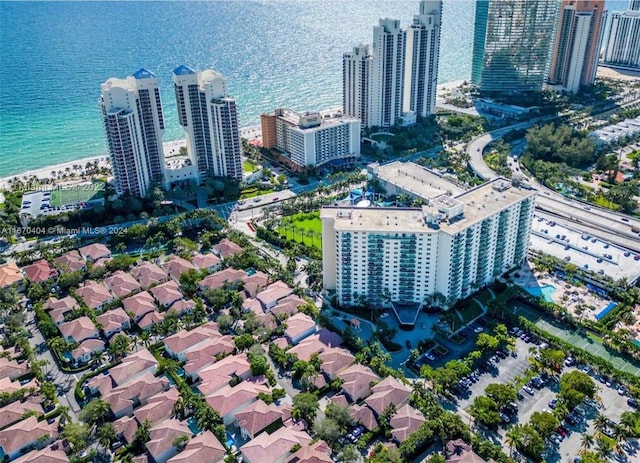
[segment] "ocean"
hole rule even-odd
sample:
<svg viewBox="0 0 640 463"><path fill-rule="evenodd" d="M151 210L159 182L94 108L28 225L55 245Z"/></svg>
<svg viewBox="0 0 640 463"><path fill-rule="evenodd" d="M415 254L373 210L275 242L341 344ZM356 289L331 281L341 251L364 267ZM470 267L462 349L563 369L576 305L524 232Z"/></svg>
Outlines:
<svg viewBox="0 0 640 463"><path fill-rule="evenodd" d="M418 10L419 0L267 0L259 1L229 0L190 2L175 1L141 2L0 2L0 177L105 153L105 146L98 105L101 83L110 77L124 78L143 66L159 77L166 126L164 142L184 138L178 123L171 74L175 67L185 64L196 70L212 68L226 76L229 93L237 99L241 126L257 125L261 113L283 106L305 111L342 105L342 54L360 43L371 43L373 26L383 17L399 19L405 28ZM439 84L468 79L470 72L475 0L444 0ZM608 1L618 9L624 9L625 1Z"/></svg>

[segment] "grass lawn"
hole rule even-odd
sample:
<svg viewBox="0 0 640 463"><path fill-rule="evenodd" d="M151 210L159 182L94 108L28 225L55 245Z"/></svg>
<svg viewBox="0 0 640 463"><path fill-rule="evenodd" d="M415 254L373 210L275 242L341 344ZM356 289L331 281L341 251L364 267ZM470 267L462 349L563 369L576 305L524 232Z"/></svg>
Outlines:
<svg viewBox="0 0 640 463"><path fill-rule="evenodd" d="M322 228L322 223L319 217L319 212L313 212L309 213L301 213L286 217L278 228L278 232L289 240L302 243L311 247L322 248L321 238Z"/></svg>
<svg viewBox="0 0 640 463"><path fill-rule="evenodd" d="M494 299L493 298L492 293L487 289L485 289L480 292L479 292L474 296L473 297L477 298L480 302L486 306L488 306L489 302Z"/></svg>
<svg viewBox="0 0 640 463"><path fill-rule="evenodd" d="M241 191L240 198L241 200L246 199L253 198L261 195L265 195L277 191L274 189L269 189L261 190L254 188L248 188L246 189Z"/></svg>
<svg viewBox="0 0 640 463"><path fill-rule="evenodd" d="M255 172L258 168L258 166L252 162L248 161L244 161L246 162L243 162L243 171L246 173L251 173Z"/></svg>
<svg viewBox="0 0 640 463"><path fill-rule="evenodd" d="M483 313L482 309L476 301L470 300L468 305L464 309L457 311L462 317L464 325L466 324Z"/></svg>
<svg viewBox="0 0 640 463"><path fill-rule="evenodd" d="M53 190L51 194L51 206L59 206L100 199L104 197L104 191L105 183L101 181L96 181L89 184L84 184L62 189Z"/></svg>

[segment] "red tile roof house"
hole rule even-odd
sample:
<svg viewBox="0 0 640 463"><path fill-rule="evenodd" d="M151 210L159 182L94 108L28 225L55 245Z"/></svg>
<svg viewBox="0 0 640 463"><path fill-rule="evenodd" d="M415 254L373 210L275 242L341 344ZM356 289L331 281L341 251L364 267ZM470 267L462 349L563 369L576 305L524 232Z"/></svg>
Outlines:
<svg viewBox="0 0 640 463"><path fill-rule="evenodd" d="M103 244L99 243L95 243L79 248L80 255L88 262L95 262L101 259L107 259L111 258L111 252L108 247Z"/></svg>
<svg viewBox="0 0 640 463"><path fill-rule="evenodd" d="M394 404L396 410L409 402L411 392L411 388L392 376L388 376L371 388L372 393L369 397L365 399L365 403L377 414L378 418L390 404Z"/></svg>
<svg viewBox="0 0 640 463"><path fill-rule="evenodd" d="M241 432L242 436L246 439L253 439L268 427L278 423L281 427L285 421L290 418L291 413L289 407L280 407L272 403L268 405L263 400L257 400L235 415L237 424Z"/></svg>
<svg viewBox="0 0 640 463"><path fill-rule="evenodd" d="M207 343L199 345L197 348L186 350L186 362L183 366L184 371L192 381L196 380L200 371L216 362L219 356L225 355L233 353L235 349L235 345L231 336L226 335L224 336L220 335L219 337L209 339Z"/></svg>
<svg viewBox="0 0 640 463"><path fill-rule="evenodd" d="M129 294L140 290L141 286L137 280L129 273L119 270L112 275L104 280L105 285L116 297L121 298L129 295Z"/></svg>
<svg viewBox="0 0 640 463"><path fill-rule="evenodd" d="M113 416L117 419L125 415L132 415L136 407L146 404L149 399L160 392L169 390L170 384L168 380L164 377L156 377L149 372L147 372L124 384L113 389L102 398L109 404Z"/></svg>
<svg viewBox="0 0 640 463"><path fill-rule="evenodd" d="M40 404L28 401L22 402L18 400L0 408L0 429L3 429L23 419L23 415L28 412L36 412L40 415L43 415L43 410Z"/></svg>
<svg viewBox="0 0 640 463"><path fill-rule="evenodd" d="M134 417L124 416L112 422L116 432L116 436L120 439L128 443L132 443L139 425L137 421Z"/></svg>
<svg viewBox="0 0 640 463"><path fill-rule="evenodd" d="M226 284L233 286L243 280L248 275L242 270L237 270L232 268L228 268L212 274L204 278L198 285L200 292L209 289L215 289L223 287Z"/></svg>
<svg viewBox="0 0 640 463"><path fill-rule="evenodd" d="M291 449L297 444L301 446L306 446L312 441L311 437L304 431L299 431L283 427L271 434L263 433L242 446L240 450L245 463L284 463L291 454Z"/></svg>
<svg viewBox="0 0 640 463"><path fill-rule="evenodd" d="M193 256L192 261L193 265L199 269L207 269L211 271L214 271L220 267L221 261L219 257L214 254L210 252L211 253L204 254L198 253Z"/></svg>
<svg viewBox="0 0 640 463"><path fill-rule="evenodd" d="M180 396L176 387L170 387L167 391L163 391L149 398L146 404L138 408L134 411L134 415L139 423L144 423L146 419L153 425L173 416L173 409Z"/></svg>
<svg viewBox="0 0 640 463"><path fill-rule="evenodd" d="M168 463L223 463L226 453L226 449L219 441L211 431L205 431L189 441L183 451L168 460Z"/></svg>
<svg viewBox="0 0 640 463"><path fill-rule="evenodd" d="M274 316L283 315L293 315L298 312L298 307L299 307L307 303L305 300L294 294L291 295L279 300L275 306L270 309L270 314L271 312Z"/></svg>
<svg viewBox="0 0 640 463"><path fill-rule="evenodd" d="M55 439L58 435L58 422L49 423L45 420L40 422L34 415L27 418L0 431L0 458L7 456L9 461L13 460L19 457L25 449L39 446L43 447ZM47 435L48 439L38 441Z"/></svg>
<svg viewBox="0 0 640 463"><path fill-rule="evenodd" d="M223 259L229 258L236 254L243 252L243 249L239 245L232 241L224 237L220 242L212 247L213 252L219 256Z"/></svg>
<svg viewBox="0 0 640 463"><path fill-rule="evenodd" d="M179 285L174 281L170 281L154 287L150 290L153 295L160 306L165 309L172 305L175 302L183 298Z"/></svg>
<svg viewBox="0 0 640 463"><path fill-rule="evenodd" d="M89 317L84 316L63 324L59 325L60 331L64 339L70 342L80 343L86 339L95 338L99 338L99 332Z"/></svg>
<svg viewBox="0 0 640 463"><path fill-rule="evenodd" d="M317 326L314 320L309 316L303 313L298 313L285 320L286 324L285 335L291 344L295 345L304 339L316 332Z"/></svg>
<svg viewBox="0 0 640 463"><path fill-rule="evenodd" d="M186 350L196 350L200 346L207 344L210 339L221 337L221 335L217 329L217 324L210 322L199 326L191 330L182 330L164 339L165 352L170 356L182 362L186 361Z"/></svg>
<svg viewBox="0 0 640 463"><path fill-rule="evenodd" d="M351 402L357 402L361 399L371 394L371 383L377 383L380 379L370 368L359 364L355 364L338 374L337 376L344 381L342 385L342 390L343 392Z"/></svg>
<svg viewBox="0 0 640 463"><path fill-rule="evenodd" d="M68 463L69 459L66 454L60 442L55 449L50 446L40 450L35 450L30 452L15 460L14 463Z"/></svg>
<svg viewBox="0 0 640 463"><path fill-rule="evenodd" d="M153 296L146 291L144 291L135 295L122 300L122 304L126 313L130 315L136 323L139 321L147 314L157 310Z"/></svg>
<svg viewBox="0 0 640 463"><path fill-rule="evenodd" d="M36 283L40 283L46 281L51 278L55 278L58 274L57 270L53 269L49 264L49 263L46 259L42 259L32 264L22 268L23 270L29 280Z"/></svg>
<svg viewBox="0 0 640 463"><path fill-rule="evenodd" d="M114 298L110 291L103 284L92 281L87 281L80 287L76 291L77 296L79 296L89 308L100 310L104 307L104 305L114 300Z"/></svg>
<svg viewBox="0 0 640 463"><path fill-rule="evenodd" d="M108 311L96 317L96 321L101 325L103 334L106 338L110 338L114 334L131 328L130 316L125 312L123 308L119 307Z"/></svg>
<svg viewBox="0 0 640 463"><path fill-rule="evenodd" d="M174 440L182 435L191 438L192 433L185 423L176 419L169 419L152 427L150 431L150 440L146 443L146 447L153 460L156 463L166 463L168 459L174 456L178 453L178 449L173 444Z"/></svg>
<svg viewBox="0 0 640 463"><path fill-rule="evenodd" d="M328 348L340 346L343 342L342 338L337 334L330 331L324 328L322 328L315 334L302 341L287 352L289 352L297 356L299 360L309 361L313 354L318 354L328 349Z"/></svg>
<svg viewBox="0 0 640 463"><path fill-rule="evenodd" d="M71 272L87 268L86 267L86 263L77 250L73 250L63 254L55 259L54 260L60 271L65 272Z"/></svg>
<svg viewBox="0 0 640 463"><path fill-rule="evenodd" d="M143 288L146 289L153 285L159 284L168 281L168 275L158 266L152 262L144 261L139 264L135 267L131 269L130 273L136 278Z"/></svg>
<svg viewBox="0 0 640 463"><path fill-rule="evenodd" d="M390 423L393 440L397 442L398 444L402 442L420 427L426 420L424 416L421 412L407 404L397 409L396 413L391 418Z"/></svg>
<svg viewBox="0 0 640 463"><path fill-rule="evenodd" d="M165 313L161 313L154 311L152 311L143 316L141 320L137 324L139 328L145 331L150 331L153 327L155 325L162 322L165 317Z"/></svg>
<svg viewBox="0 0 640 463"><path fill-rule="evenodd" d="M35 378L30 381L29 383L22 385L17 381L13 381L7 376L2 376L3 373L0 367L0 391L7 393L13 393L18 391L22 389L27 390L31 388L35 390L39 389L39 384ZM20 375L25 374L28 370Z"/></svg>
<svg viewBox="0 0 640 463"><path fill-rule="evenodd" d="M320 440L303 446L286 460L286 463L333 463L331 456L331 449L325 441Z"/></svg>
<svg viewBox="0 0 640 463"><path fill-rule="evenodd" d="M248 405L258 400L258 395L262 392L266 394L271 392L268 387L262 384L253 383L249 381L244 381L232 387L227 385L217 391L210 394L205 398L210 407L219 412L223 422L227 426L234 422L236 418L236 414Z"/></svg>
<svg viewBox="0 0 640 463"><path fill-rule="evenodd" d="M358 422L364 426L367 430L372 431L378 426L377 420L373 412L369 407L356 404L352 404L349 408L351 416L355 422Z"/></svg>
<svg viewBox="0 0 640 463"><path fill-rule="evenodd" d="M248 379L251 375L250 365L246 353L226 357L211 365L200 370L197 375L200 380L198 388L204 396L205 395L214 392L228 383L234 377L244 380Z"/></svg>
<svg viewBox="0 0 640 463"><path fill-rule="evenodd" d="M330 381L336 378L339 372L354 364L355 358L348 350L341 348L330 348L322 352L318 356L322 363L321 366L321 370L328 379Z"/></svg>
<svg viewBox="0 0 640 463"><path fill-rule="evenodd" d="M157 361L148 349L142 349L124 358L120 364L113 367L109 370L109 374L117 386L118 385L122 385L138 376L148 372L154 375L156 374L158 365Z"/></svg>
<svg viewBox="0 0 640 463"><path fill-rule="evenodd" d="M172 311L179 315L183 315L192 311L196 307L196 303L191 299L180 299L175 302L169 307L169 311Z"/></svg>
<svg viewBox="0 0 640 463"><path fill-rule="evenodd" d="M276 329L277 325L275 317L270 313L265 313L260 302L256 299L252 298L248 298L243 301L243 312L250 312L254 313L256 321L262 326L270 330Z"/></svg>
<svg viewBox="0 0 640 463"><path fill-rule="evenodd" d="M5 288L17 283L21 282L24 278L23 274L17 265L13 261L8 263L0 266L0 288Z"/></svg>
<svg viewBox="0 0 640 463"><path fill-rule="evenodd" d="M64 315L73 310L81 308L78 303L75 299L70 296L67 296L61 299L51 298L50 297L44 305L45 312L50 310L49 314L56 325L60 326L59 325L64 322Z"/></svg>
<svg viewBox="0 0 640 463"><path fill-rule="evenodd" d="M81 342L79 346L71 352L71 356L75 363L83 363L85 364L89 362L93 354L104 352L105 348L105 344L102 340L96 339L88 339Z"/></svg>
<svg viewBox="0 0 640 463"><path fill-rule="evenodd" d="M176 255L172 255L164 262L161 265L165 272L175 281L179 281L181 275L187 272L192 269L195 269L195 266L190 262Z"/></svg>
<svg viewBox="0 0 640 463"><path fill-rule="evenodd" d="M245 294L249 297L256 297L258 293L264 289L268 285L270 278L268 275L260 271L256 271L253 275L247 276L242 279L243 283L243 287Z"/></svg>
<svg viewBox="0 0 640 463"><path fill-rule="evenodd" d="M446 447L445 454L447 463L487 463L487 462L478 455L472 450L472 446L461 439L453 440L446 443ZM490 459L488 463L495 463L494 459Z"/></svg>
<svg viewBox="0 0 640 463"><path fill-rule="evenodd" d="M261 303L266 311L267 311L276 305L279 300L284 298L292 294L293 290L285 283L281 281L277 281L268 286L264 291L258 293L256 297Z"/></svg>

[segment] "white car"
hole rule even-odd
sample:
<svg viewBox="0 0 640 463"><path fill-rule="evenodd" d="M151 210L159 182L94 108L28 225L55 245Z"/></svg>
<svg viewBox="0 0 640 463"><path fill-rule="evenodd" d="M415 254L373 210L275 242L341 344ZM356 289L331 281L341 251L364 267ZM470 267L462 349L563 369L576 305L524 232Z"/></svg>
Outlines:
<svg viewBox="0 0 640 463"><path fill-rule="evenodd" d="M481 333L484 329L483 327L479 326L474 329L474 333Z"/></svg>
<svg viewBox="0 0 640 463"><path fill-rule="evenodd" d="M383 312L380 316L381 318L385 318L389 316L389 313L387 312Z"/></svg>

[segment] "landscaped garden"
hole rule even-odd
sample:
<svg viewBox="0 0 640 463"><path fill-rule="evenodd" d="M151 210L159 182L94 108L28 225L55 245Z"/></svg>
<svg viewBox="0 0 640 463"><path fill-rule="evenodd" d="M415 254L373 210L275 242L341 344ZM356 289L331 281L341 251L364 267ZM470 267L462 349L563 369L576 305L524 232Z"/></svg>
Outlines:
<svg viewBox="0 0 640 463"><path fill-rule="evenodd" d="M281 223L277 229L280 235L288 239L305 245L310 247L314 247L318 249L322 249L322 243L321 239L322 233L322 223L319 217L319 211L305 213L303 212L282 219Z"/></svg>

